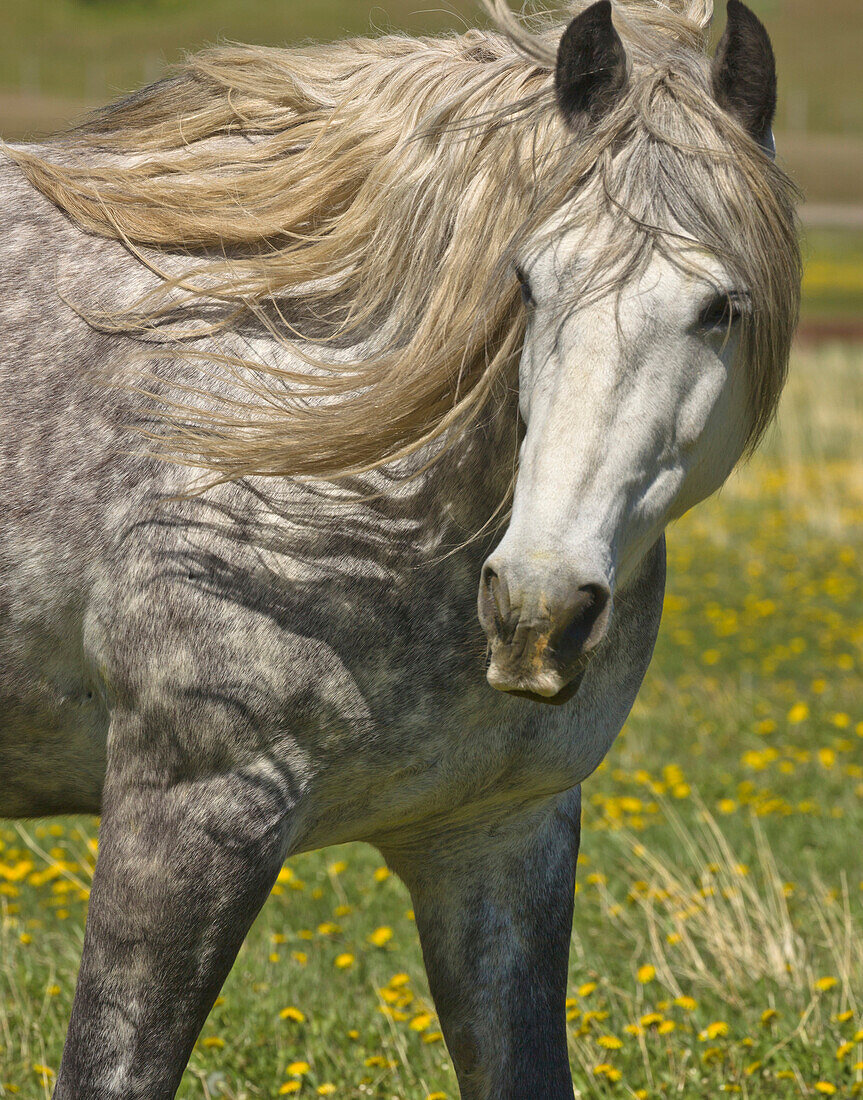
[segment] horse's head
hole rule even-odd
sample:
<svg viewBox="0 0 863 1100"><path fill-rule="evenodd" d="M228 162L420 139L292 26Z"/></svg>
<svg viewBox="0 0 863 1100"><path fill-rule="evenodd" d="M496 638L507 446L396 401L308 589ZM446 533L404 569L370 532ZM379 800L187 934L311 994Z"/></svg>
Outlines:
<svg viewBox="0 0 863 1100"><path fill-rule="evenodd" d="M728 25L713 64L672 51L658 61L636 47L630 58L612 24L610 4L603 0L576 17L561 40L556 77L557 102L578 158L587 149L572 196L553 219L533 228L519 247L517 270L529 316L520 368L520 409L526 427L508 532L483 566L478 610L492 650L487 679L496 688L555 703L571 697L587 663L607 633L616 595L670 521L718 489L769 419L781 389L799 294L799 265L787 190L771 161L776 87L773 53L765 29L743 3L728 0Z"/></svg>

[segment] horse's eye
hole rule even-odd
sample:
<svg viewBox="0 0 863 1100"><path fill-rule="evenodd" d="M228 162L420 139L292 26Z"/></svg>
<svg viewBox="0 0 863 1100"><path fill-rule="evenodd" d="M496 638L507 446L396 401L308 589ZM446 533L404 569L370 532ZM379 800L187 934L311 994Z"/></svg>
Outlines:
<svg viewBox="0 0 863 1100"><path fill-rule="evenodd" d="M715 296L702 311L699 318L699 326L706 330L727 330L741 319L745 310L745 297L734 293L720 293Z"/></svg>
<svg viewBox="0 0 863 1100"><path fill-rule="evenodd" d="M529 279L524 271L521 267L516 266L515 273L521 287L522 300L527 308L535 304Z"/></svg>

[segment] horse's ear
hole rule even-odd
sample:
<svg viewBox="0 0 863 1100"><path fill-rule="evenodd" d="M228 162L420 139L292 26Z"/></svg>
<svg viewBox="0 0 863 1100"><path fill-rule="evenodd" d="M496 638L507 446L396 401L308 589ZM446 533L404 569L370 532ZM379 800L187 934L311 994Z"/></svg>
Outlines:
<svg viewBox="0 0 863 1100"><path fill-rule="evenodd" d="M720 106L737 119L752 137L769 153L775 153L772 131L777 99L777 84L775 59L770 39L764 26L751 10L739 0L728 0L726 29L720 41L712 67L712 82L714 95Z"/></svg>
<svg viewBox="0 0 863 1100"><path fill-rule="evenodd" d="M610 0L598 0L573 20L562 37L558 52L555 86L558 105L568 124L575 128L585 119L596 119L613 106L625 86L627 78L627 62L623 44L612 23Z"/></svg>

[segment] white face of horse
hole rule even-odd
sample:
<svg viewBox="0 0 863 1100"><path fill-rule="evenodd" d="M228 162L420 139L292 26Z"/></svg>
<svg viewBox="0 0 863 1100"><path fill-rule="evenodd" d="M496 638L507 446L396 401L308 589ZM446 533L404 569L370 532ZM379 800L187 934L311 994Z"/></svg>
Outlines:
<svg viewBox="0 0 863 1100"><path fill-rule="evenodd" d="M695 277L657 253L643 276L622 291L584 307L577 306L578 269L588 245L572 232L528 260L521 271L530 316L520 368L520 406L526 429L509 530L484 567L481 617L492 638L492 661L487 675L492 686L552 699L563 691L606 631L616 588L622 586L668 523L721 486L742 453L748 433L749 386L736 357L736 310L745 309L745 300L715 261L698 257L705 274Z"/></svg>
<svg viewBox="0 0 863 1100"><path fill-rule="evenodd" d="M668 523L720 487L742 454L752 425L747 365L737 360L739 319L748 307L745 288L735 286L721 265L691 244L687 263L675 264L656 249L648 266L631 283L603 298L579 305L579 273L602 245L602 233L585 240L577 230L542 234L546 243L523 257L520 271L529 317L520 370L520 405L526 427L509 529L484 566L479 597L480 618L492 646L488 679L493 688L559 703L573 695L590 653L605 637L616 593L627 581ZM580 18L602 16L597 4Z"/></svg>

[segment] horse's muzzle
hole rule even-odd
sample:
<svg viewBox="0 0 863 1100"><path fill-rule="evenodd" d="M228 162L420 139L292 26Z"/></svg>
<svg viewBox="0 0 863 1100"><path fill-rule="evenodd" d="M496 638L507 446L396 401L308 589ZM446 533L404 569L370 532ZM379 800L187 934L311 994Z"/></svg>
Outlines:
<svg viewBox="0 0 863 1100"><path fill-rule="evenodd" d="M589 655L607 633L612 601L608 584L597 580L579 584L574 576L562 584L559 574L553 584L528 590L525 585L515 585L515 575L490 559L483 568L478 601L479 618L490 642L490 660L486 675L490 685L499 690L547 703L560 704L572 698L581 682Z"/></svg>

